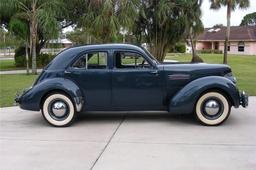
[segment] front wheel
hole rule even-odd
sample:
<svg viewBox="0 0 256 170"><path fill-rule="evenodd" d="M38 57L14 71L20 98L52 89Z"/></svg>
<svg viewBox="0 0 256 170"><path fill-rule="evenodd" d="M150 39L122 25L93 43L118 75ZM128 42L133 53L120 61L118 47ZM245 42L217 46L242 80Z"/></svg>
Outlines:
<svg viewBox="0 0 256 170"><path fill-rule="evenodd" d="M197 100L195 111L197 119L202 123L206 125L212 126L221 124L222 123L229 117L230 113L230 109L231 107L226 97L222 94L218 92L208 92L204 94Z"/></svg>
<svg viewBox="0 0 256 170"><path fill-rule="evenodd" d="M75 109L73 104L69 97L66 96L66 95L59 93L53 93L55 94L50 94L44 101L42 108L42 112L43 116L48 123L54 126L61 127L69 126L73 121L75 117Z"/></svg>

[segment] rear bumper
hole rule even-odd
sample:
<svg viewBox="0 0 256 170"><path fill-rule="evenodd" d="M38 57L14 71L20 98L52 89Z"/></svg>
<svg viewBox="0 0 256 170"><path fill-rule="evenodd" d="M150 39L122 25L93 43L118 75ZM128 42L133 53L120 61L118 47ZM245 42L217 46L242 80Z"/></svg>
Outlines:
<svg viewBox="0 0 256 170"><path fill-rule="evenodd" d="M16 105L20 105L23 92L22 94L16 94L16 96L14 100L15 101Z"/></svg>
<svg viewBox="0 0 256 170"><path fill-rule="evenodd" d="M40 109L39 102L40 100L35 99L31 98L31 95L30 90L33 88L29 88L25 90L21 93L16 95L15 100L14 98L16 105L17 105L22 109L26 110L39 111Z"/></svg>
<svg viewBox="0 0 256 170"><path fill-rule="evenodd" d="M248 100L248 94L246 94L243 90L240 94L240 105L244 107L247 107L248 106L248 102L249 98Z"/></svg>

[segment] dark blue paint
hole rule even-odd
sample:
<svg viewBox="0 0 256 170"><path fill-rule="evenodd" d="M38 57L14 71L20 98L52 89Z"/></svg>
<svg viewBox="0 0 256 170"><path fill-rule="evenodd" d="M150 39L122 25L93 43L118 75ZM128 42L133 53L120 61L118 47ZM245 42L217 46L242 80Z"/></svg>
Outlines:
<svg viewBox="0 0 256 170"><path fill-rule="evenodd" d="M226 93L226 94L228 98L229 96L233 106L238 107L239 105L239 93L234 83L229 80L226 78L218 76L207 76L209 77L205 77L197 79L189 83L171 98L169 106L169 112L174 113L191 113L191 109L193 109L195 105L197 100L200 96L200 95L209 90L212 89Z"/></svg>
<svg viewBox="0 0 256 170"><path fill-rule="evenodd" d="M71 48L64 51L57 55L53 61L49 64L41 74L31 89L15 99L23 109L39 111L41 107L41 103L44 97L51 92L60 91L67 94L72 100L76 107L77 111L87 111L102 111L121 110L125 111L140 110L161 110L168 111L172 113L191 113L199 96L206 91L210 89L219 90L225 93L233 106L237 107L241 104L241 98L234 82L230 80L234 80L231 74L231 69L227 65L213 64L186 64L182 63L162 64L154 60L148 52L139 47L133 45L117 44L109 44L105 45L91 45ZM151 64L151 68L139 69L134 70L130 69L118 69L114 67L114 60L113 58L115 51L124 51L135 52L141 55ZM92 51L104 51L108 53L108 69L75 69L70 66L82 54Z"/></svg>

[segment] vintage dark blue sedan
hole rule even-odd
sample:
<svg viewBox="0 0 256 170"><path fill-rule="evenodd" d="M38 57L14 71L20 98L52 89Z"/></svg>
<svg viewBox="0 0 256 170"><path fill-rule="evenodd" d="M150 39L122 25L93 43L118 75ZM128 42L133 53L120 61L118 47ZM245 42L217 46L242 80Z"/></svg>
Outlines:
<svg viewBox="0 0 256 170"><path fill-rule="evenodd" d="M52 125L57 126L67 126L71 124L79 112L98 111L165 111L178 114L189 114L194 113L200 122L206 125L218 125L223 123L229 116L232 105L236 108L241 105L245 108L248 104L248 96L243 92L239 92L236 86L236 80L233 76L230 67L226 65L198 63L160 63L145 49L137 46L124 44L106 44L104 45L89 45L70 48L58 54L54 59L42 72L31 88L25 91L15 99L22 109L37 111L41 110L46 121Z"/></svg>

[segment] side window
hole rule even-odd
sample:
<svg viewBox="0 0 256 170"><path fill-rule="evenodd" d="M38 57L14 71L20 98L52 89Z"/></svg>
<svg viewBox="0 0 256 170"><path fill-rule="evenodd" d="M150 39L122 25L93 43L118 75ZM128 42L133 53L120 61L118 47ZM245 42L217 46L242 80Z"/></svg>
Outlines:
<svg viewBox="0 0 256 170"><path fill-rule="evenodd" d="M116 52L115 55L115 67L119 69L137 69L150 68L151 66L144 58L144 57L136 53L130 52Z"/></svg>
<svg viewBox="0 0 256 170"><path fill-rule="evenodd" d="M83 55L74 63L72 67L76 68L91 69L106 69L107 67L107 53L105 52L90 52L92 53L87 53Z"/></svg>

